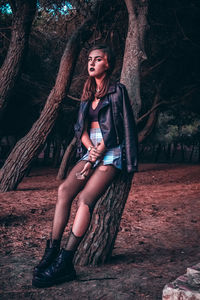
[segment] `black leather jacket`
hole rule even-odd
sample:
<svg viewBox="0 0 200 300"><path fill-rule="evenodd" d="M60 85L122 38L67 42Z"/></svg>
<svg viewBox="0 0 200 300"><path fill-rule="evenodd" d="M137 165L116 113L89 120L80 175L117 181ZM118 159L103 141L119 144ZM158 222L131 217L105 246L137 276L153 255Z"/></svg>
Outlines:
<svg viewBox="0 0 200 300"><path fill-rule="evenodd" d="M124 145L123 154L123 168L128 172L133 172L137 171L138 161L138 141L137 130L132 110L126 88L123 84L119 83L114 84L110 85L108 92L104 97L104 100L101 109L99 110L98 119L104 142L107 149L113 148L120 144ZM82 101L79 108L78 119L74 127L75 131L75 135L77 138L77 144L78 148L77 152L81 155L83 151L81 143L81 138L84 128L84 122L86 118L89 106L90 100L86 101Z"/></svg>

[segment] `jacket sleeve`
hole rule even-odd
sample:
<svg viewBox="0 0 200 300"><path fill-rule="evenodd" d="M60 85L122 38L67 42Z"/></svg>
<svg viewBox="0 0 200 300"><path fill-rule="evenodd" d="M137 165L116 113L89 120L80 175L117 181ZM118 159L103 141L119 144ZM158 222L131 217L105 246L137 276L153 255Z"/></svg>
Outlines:
<svg viewBox="0 0 200 300"><path fill-rule="evenodd" d="M122 99L123 124L124 128L125 147L126 159L127 171L130 172L134 172L138 170L138 136L137 129L133 112L130 102L126 87L122 84L120 82L119 87L121 91Z"/></svg>

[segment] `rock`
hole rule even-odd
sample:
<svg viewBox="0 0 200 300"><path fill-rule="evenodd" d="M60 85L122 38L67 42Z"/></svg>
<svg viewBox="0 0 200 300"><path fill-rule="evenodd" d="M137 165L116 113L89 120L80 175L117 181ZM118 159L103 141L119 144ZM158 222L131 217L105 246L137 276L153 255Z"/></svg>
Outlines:
<svg viewBox="0 0 200 300"><path fill-rule="evenodd" d="M164 286L162 300L200 300L200 264L195 265L195 266L187 268L187 273L179 277L174 281L173 282L168 284Z"/></svg>

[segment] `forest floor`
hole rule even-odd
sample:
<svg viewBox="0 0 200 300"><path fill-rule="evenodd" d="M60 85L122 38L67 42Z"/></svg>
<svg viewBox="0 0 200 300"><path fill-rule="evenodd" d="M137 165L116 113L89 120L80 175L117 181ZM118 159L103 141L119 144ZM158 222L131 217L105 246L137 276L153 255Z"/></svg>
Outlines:
<svg viewBox="0 0 200 300"><path fill-rule="evenodd" d="M57 188L60 182L56 180L56 169L35 168L23 181L19 186L17 191L0 194L1 199L0 210L0 245L1 249L0 266L0 299L75 299L109 300L120 299L153 300L162 299L162 290L165 285L179 276L186 272L186 268L200 262L200 165L164 164L141 164L139 170L135 175L130 193L124 211L112 258L109 263L96 267L76 267L78 275L77 280L46 289L38 289L31 286L32 268L38 261L45 246L45 240L49 237L57 194ZM72 208L72 216L66 231L68 232L75 213L76 205L76 200Z"/></svg>

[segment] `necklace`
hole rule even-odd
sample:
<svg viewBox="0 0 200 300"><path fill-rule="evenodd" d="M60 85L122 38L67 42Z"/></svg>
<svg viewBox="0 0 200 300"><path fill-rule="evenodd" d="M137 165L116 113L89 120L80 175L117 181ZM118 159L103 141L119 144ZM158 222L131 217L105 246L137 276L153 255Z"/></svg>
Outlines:
<svg viewBox="0 0 200 300"><path fill-rule="evenodd" d="M94 103L98 103L100 100L100 98L95 97L94 101L96 102ZM96 93L99 93L100 92L100 88L96 88Z"/></svg>

